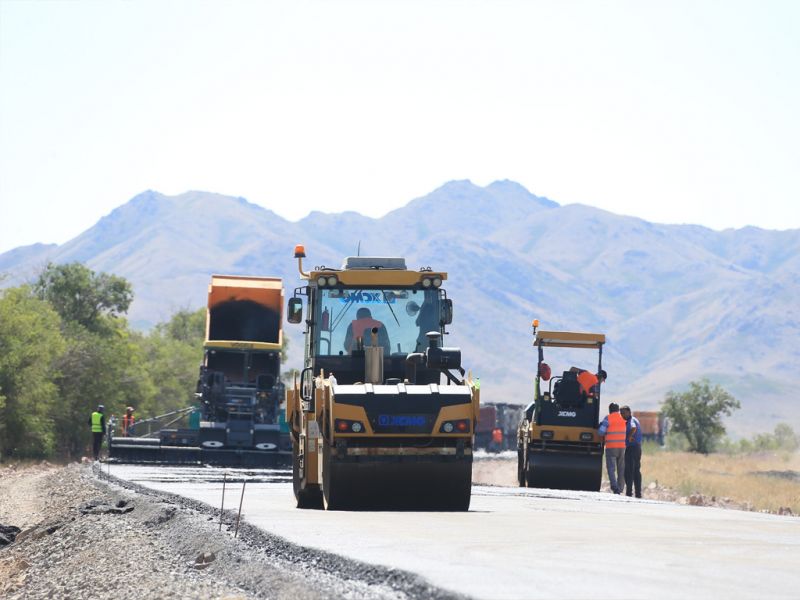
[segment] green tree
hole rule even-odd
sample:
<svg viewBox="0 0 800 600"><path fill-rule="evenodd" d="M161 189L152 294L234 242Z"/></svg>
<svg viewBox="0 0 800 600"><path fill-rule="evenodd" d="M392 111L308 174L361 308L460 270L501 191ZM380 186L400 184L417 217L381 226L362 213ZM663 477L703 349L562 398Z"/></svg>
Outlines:
<svg viewBox="0 0 800 600"><path fill-rule="evenodd" d="M59 395L55 381L58 373L55 365L65 349L65 343L60 331L60 320L58 314L46 303L36 298L27 286L0 291L0 458L10 455L29 457L43 457L51 454L56 443L54 417L59 409Z"/></svg>
<svg viewBox="0 0 800 600"><path fill-rule="evenodd" d="M144 354L123 317L133 298L132 286L125 278L105 273L96 273L81 263L47 264L33 287L39 297L49 302L62 319L62 331L67 341L67 350L58 362L58 385L61 393L60 406L54 417L58 451L74 458L83 452L90 438L87 418L99 403L105 405L107 416L120 415L126 406L145 402L156 393L145 368Z"/></svg>
<svg viewBox="0 0 800 600"><path fill-rule="evenodd" d="M792 452L796 450L800 447L800 437L794 431L791 426L785 423L780 423L775 427L774 436L776 440L776 444L779 449L786 450Z"/></svg>
<svg viewBox="0 0 800 600"><path fill-rule="evenodd" d="M722 415L730 416L733 410L740 408L740 402L717 384L712 388L707 378L702 380L690 382L688 391L681 393L669 391L662 405L662 412L669 419L672 432L684 434L688 441L690 451L706 454L712 450L715 443L726 431L722 423Z"/></svg>
<svg viewBox="0 0 800 600"><path fill-rule="evenodd" d="M183 309L175 313L167 322L158 324L154 330L164 337L198 347L202 347L205 337L206 308L202 308L194 311Z"/></svg>
<svg viewBox="0 0 800 600"><path fill-rule="evenodd" d="M106 317L116 317L126 313L133 298L133 292L130 283L122 277L105 273L96 274L82 263L59 264L48 263L34 285L34 289L40 298L49 302L66 323L75 323L91 331L99 331L107 325Z"/></svg>
<svg viewBox="0 0 800 600"><path fill-rule="evenodd" d="M120 416L127 405L137 406L147 402L155 395L155 389L148 375L145 355L123 319L108 322L109 328L102 334L78 327L69 328L68 349L59 362L60 377L58 382L61 393L60 409L57 414L56 421L60 453L76 458L84 452L90 440L90 431L87 420L98 404L104 404L107 417L113 415Z"/></svg>
<svg viewBox="0 0 800 600"><path fill-rule="evenodd" d="M141 417L153 416L191 405L195 400L194 394L203 353L201 341L190 342L177 339L166 333L170 330L169 323L158 325L148 336L141 336L138 341L146 358L145 369L154 389L153 397L147 402L140 403L136 408Z"/></svg>

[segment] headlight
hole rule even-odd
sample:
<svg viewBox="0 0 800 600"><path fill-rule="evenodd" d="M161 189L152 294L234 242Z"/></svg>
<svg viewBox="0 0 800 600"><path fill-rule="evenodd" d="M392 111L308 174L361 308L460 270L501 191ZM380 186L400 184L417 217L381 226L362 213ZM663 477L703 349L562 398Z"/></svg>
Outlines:
<svg viewBox="0 0 800 600"><path fill-rule="evenodd" d="M442 279L439 277L434 277L432 281L433 286L437 288L441 286L442 284Z"/></svg>
<svg viewBox="0 0 800 600"><path fill-rule="evenodd" d="M334 427L337 432L342 433L360 433L364 431L364 427L362 423L358 421L351 420L345 419L335 419Z"/></svg>
<svg viewBox="0 0 800 600"><path fill-rule="evenodd" d="M331 286L336 286L338 283L338 278L335 276L329 276L327 279L327 285L333 287Z"/></svg>
<svg viewBox="0 0 800 600"><path fill-rule="evenodd" d="M424 278L422 281L422 286L426 288L430 287L432 282L431 283L431 279L427 278Z"/></svg>
<svg viewBox="0 0 800 600"><path fill-rule="evenodd" d="M467 419L459 419L461 420L445 421L440 427L439 432L444 433L468 433L470 430L470 421Z"/></svg>
<svg viewBox="0 0 800 600"><path fill-rule="evenodd" d="M320 287L324 287L325 286L327 282L327 278L324 276L319 276L317 279L317 283Z"/></svg>

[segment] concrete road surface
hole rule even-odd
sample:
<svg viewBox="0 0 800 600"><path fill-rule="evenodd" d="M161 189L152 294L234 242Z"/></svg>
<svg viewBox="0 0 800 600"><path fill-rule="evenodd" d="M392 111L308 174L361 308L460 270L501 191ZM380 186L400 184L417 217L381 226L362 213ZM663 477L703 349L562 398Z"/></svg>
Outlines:
<svg viewBox="0 0 800 600"><path fill-rule="evenodd" d="M436 586L478 598L613 598L800 598L800 518L630 499L601 493L474 486L469 513L373 512L331 512L295 509L289 475L274 472L228 469L229 477L237 477L239 482L227 485L226 509L237 509L242 478L248 478L242 516L248 522L303 546L314 547L362 561L419 573ZM221 499L223 469L112 465L110 474L151 488L178 494L218 507Z"/></svg>

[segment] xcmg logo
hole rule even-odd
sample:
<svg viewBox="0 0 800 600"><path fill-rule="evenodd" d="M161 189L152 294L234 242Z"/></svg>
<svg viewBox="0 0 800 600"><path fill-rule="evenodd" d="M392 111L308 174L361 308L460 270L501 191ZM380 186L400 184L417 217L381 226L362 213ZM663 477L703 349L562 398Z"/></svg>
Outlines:
<svg viewBox="0 0 800 600"><path fill-rule="evenodd" d="M576 412L574 411L567 411L561 410L563 411L559 411L558 416L561 417L576 417Z"/></svg>
<svg viewBox="0 0 800 600"><path fill-rule="evenodd" d="M392 426L403 427L417 427L426 425L426 417L419 415L379 415L378 420L378 425L386 427Z"/></svg>
<svg viewBox="0 0 800 600"><path fill-rule="evenodd" d="M366 291L360 290L356 292L344 292L339 301L344 304L350 303L365 304L380 304L387 303L392 304L396 303L396 299L393 293L384 293L380 291Z"/></svg>

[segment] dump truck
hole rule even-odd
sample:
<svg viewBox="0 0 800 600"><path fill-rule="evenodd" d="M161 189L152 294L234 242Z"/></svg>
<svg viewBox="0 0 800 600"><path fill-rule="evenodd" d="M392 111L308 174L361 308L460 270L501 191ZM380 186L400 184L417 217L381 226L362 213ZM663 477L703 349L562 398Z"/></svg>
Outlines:
<svg viewBox="0 0 800 600"><path fill-rule="evenodd" d="M198 405L183 410L195 413L197 426L180 429L163 428L151 433L144 433L145 420L136 425L140 437L111 437L110 457L120 462L153 462L255 467L289 466L291 444L282 406L286 390L280 378L282 339L282 311L284 299L282 280L277 278L224 275L213 275L209 284L204 352L195 393Z"/></svg>
<svg viewBox="0 0 800 600"><path fill-rule="evenodd" d="M446 328L452 321L453 305L442 286L448 274L428 268L409 270L403 257L346 257L341 268L316 267L308 272L303 271L304 246L297 246L294 252L304 285L296 289L288 304L287 321L305 324L305 365L292 387L287 390L286 415L292 438L294 493L298 508L323 508L331 510L402 509L465 511L470 505L474 431L479 409L479 387L461 366L461 350L441 344ZM304 298L307 311L303 320Z"/></svg>
<svg viewBox="0 0 800 600"><path fill-rule="evenodd" d="M488 450L493 444L493 434L497 426L497 410L495 406L484 404L480 408L478 420L475 429L475 435L474 444L476 449L481 449Z"/></svg>
<svg viewBox="0 0 800 600"><path fill-rule="evenodd" d="M482 402L475 437L475 448L495 453L514 449L516 444L516 435L521 413L524 407L520 405L500 402Z"/></svg>
<svg viewBox="0 0 800 600"><path fill-rule="evenodd" d="M525 409L517 429L518 482L521 487L526 487L599 491L601 485L603 444L599 435L600 387L599 383L588 393L582 387L578 379L580 369L570 367L557 376L551 376L552 370L545 360L544 349L568 349L591 350L597 352L597 373L602 369L602 352L605 341L605 334L538 330L538 320L533 321L534 346L538 349L538 356L533 401Z"/></svg>
<svg viewBox="0 0 800 600"><path fill-rule="evenodd" d="M660 445L664 445L664 436L666 432L666 421L664 415L658 411L633 411L632 415L638 419L642 430L642 437L644 441L655 441Z"/></svg>

